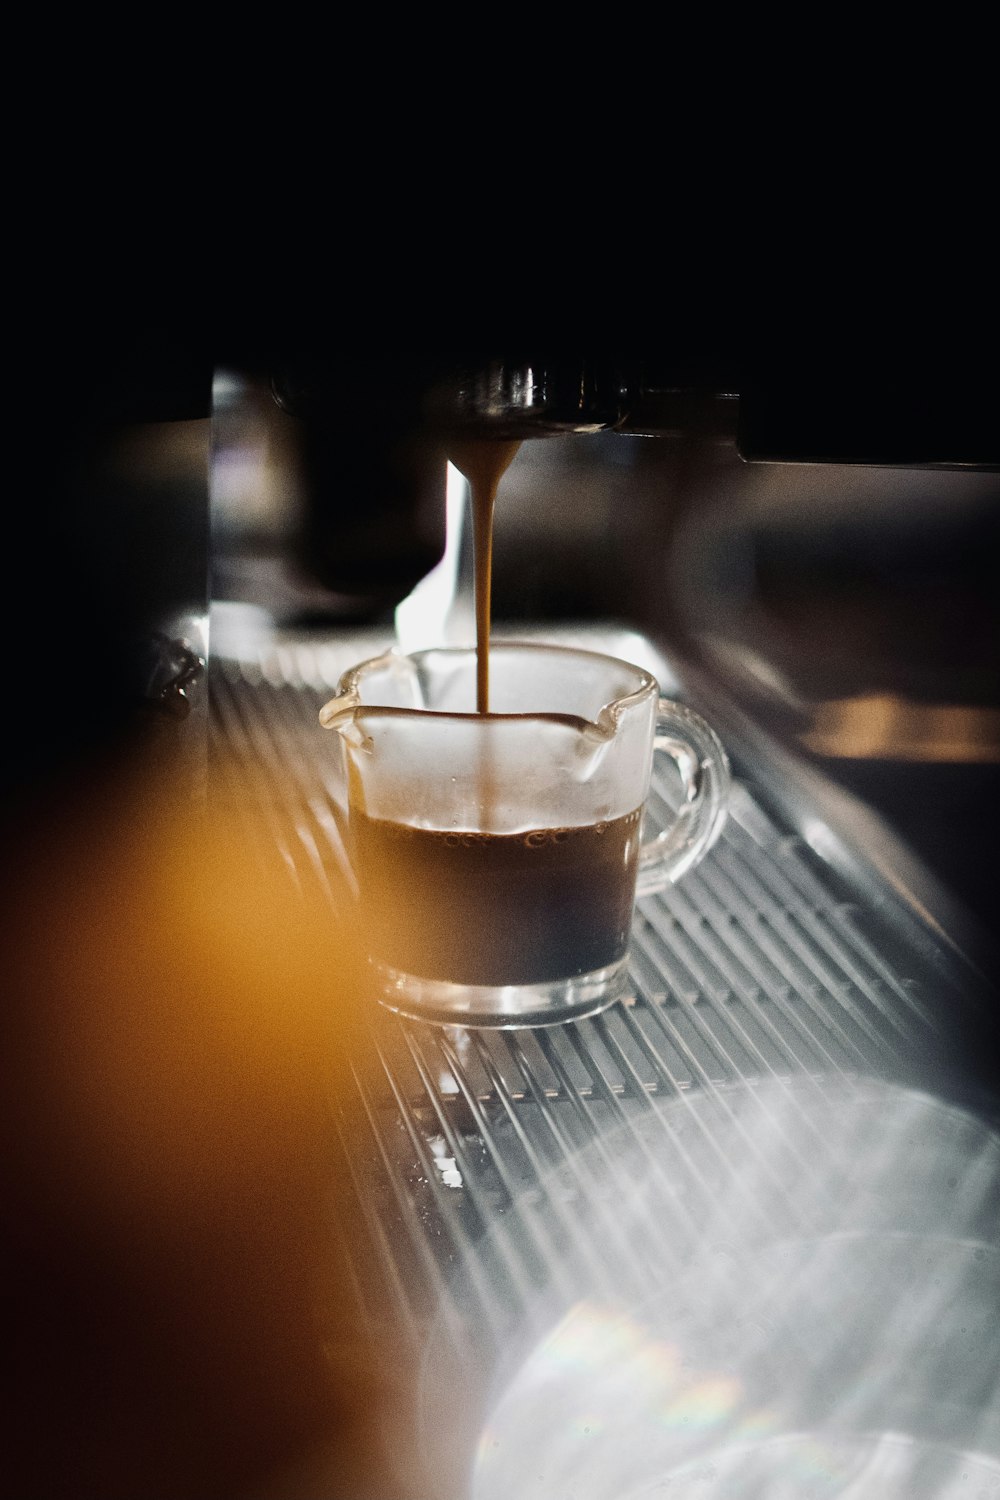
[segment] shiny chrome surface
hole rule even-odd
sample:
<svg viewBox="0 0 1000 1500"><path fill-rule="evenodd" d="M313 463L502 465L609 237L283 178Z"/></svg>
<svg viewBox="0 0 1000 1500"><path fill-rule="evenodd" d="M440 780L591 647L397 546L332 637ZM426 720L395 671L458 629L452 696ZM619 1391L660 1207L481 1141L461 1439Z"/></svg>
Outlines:
<svg viewBox="0 0 1000 1500"><path fill-rule="evenodd" d="M641 901L635 923L629 999L599 1017L549 1029L489 1033L422 1025L373 1009L371 1039L380 1067L356 1070L365 1135L342 1134L343 1190L365 1221L372 1252L357 1268L357 1299L373 1330L389 1325L420 1371L412 1439L433 1494L485 1500L504 1494L607 1496L610 1472L634 1495L656 1494L668 1476L684 1496L783 1494L809 1441L834 1454L814 1493L868 1495L890 1469L894 1495L951 1495L962 1462L986 1483L1000 1477L1000 1391L988 1333L1000 1304L1000 1173L993 995L917 867L892 861L866 814L780 762L723 716L720 726L737 776L730 817L720 842L683 884ZM266 631L213 640L212 717L215 746L255 775L254 817L265 817L295 879L331 890L329 871L345 871L342 788L316 713L346 666L388 643L350 635L319 642ZM715 1416L650 1449L640 1421L645 1376L669 1345L672 1373L657 1390L661 1407L707 1400ZM684 689L648 641L593 628L559 637L638 658L676 695ZM773 1410L767 1450L752 1426L754 1400ZM214 794L240 806L241 776L230 768ZM651 820L669 817L672 787L656 786ZM590 1410L600 1446L573 1447ZM555 1417L540 1423L531 1391L545 1391ZM750 1436L759 1444L744 1468L736 1460ZM615 1444L623 1399L631 1415ZM712 719L714 704L702 694L695 705ZM709 1385L691 1386L692 1359ZM802 1353L811 1319L813 1356ZM950 1380L954 1409L939 1397Z"/></svg>

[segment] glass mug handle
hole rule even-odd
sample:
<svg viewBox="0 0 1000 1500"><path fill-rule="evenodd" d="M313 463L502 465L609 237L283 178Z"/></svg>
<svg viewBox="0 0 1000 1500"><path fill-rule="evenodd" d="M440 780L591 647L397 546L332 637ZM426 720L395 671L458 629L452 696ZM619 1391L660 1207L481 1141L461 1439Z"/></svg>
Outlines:
<svg viewBox="0 0 1000 1500"><path fill-rule="evenodd" d="M642 897L664 889L696 864L713 845L725 823L731 775L728 757L716 733L700 716L684 706L661 697L658 706L653 755L665 754L675 763L683 786L683 802L672 824L659 835L641 844L636 895Z"/></svg>

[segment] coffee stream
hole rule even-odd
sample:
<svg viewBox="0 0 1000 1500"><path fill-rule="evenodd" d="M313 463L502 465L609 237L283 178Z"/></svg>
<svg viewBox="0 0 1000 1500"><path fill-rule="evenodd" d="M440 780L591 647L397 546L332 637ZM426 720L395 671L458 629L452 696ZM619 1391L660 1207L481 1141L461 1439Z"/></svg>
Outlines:
<svg viewBox="0 0 1000 1500"><path fill-rule="evenodd" d="M480 440L469 439L452 443L449 453L450 461L465 477L470 486L473 523L475 594L477 645L477 713L489 712L489 646L491 611L493 520L496 496L500 481L520 447L520 441Z"/></svg>
<svg viewBox="0 0 1000 1500"><path fill-rule="evenodd" d="M492 831L504 781L493 764L494 742L483 735L479 767L479 830L432 829L370 817L359 808L352 809L352 831L360 890L370 923L373 953L393 971L460 984L494 986L542 984L609 969L623 960L629 938L639 846L640 809L611 820L576 826L539 827L508 834ZM494 508L499 483L521 445L517 441L469 440L453 443L448 457L470 484L473 521L477 643L476 713L489 713L489 646Z"/></svg>

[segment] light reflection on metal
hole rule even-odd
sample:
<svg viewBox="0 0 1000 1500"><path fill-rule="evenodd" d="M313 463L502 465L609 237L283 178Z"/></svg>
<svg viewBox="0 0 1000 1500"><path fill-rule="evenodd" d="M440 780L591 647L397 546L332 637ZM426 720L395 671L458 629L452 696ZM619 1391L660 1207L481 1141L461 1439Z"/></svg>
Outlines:
<svg viewBox="0 0 1000 1500"><path fill-rule="evenodd" d="M446 500L446 546L441 560L395 609L396 640L402 651L407 652L445 644L471 644L475 638L474 606L471 588L460 589L460 570L469 488L465 477L449 462L447 473Z"/></svg>
<svg viewBox="0 0 1000 1500"><path fill-rule="evenodd" d="M428 1142L444 1186L454 1188L461 1188L463 1184L462 1176L456 1165L456 1158L447 1154L447 1144L442 1136L434 1136Z"/></svg>
<svg viewBox="0 0 1000 1500"><path fill-rule="evenodd" d="M816 708L812 724L801 740L813 753L839 758L955 763L994 763L1000 760L1000 711L966 705L920 704L895 695L881 694L824 702Z"/></svg>
<svg viewBox="0 0 1000 1500"><path fill-rule="evenodd" d="M573 1281L580 1295L567 1303L564 1290L541 1295L521 1358L492 1403L477 1446L472 1500L556 1500L629 1500L666 1493L698 1500L852 1496L857 1500L952 1500L969 1472L1000 1483L1000 1364L995 1357L995 1321L1000 1302L1000 1136L976 1119L913 1091L845 1082L839 1088L802 1084L716 1091L668 1105L648 1139L646 1172L623 1173L618 1147L634 1158L635 1135L602 1143L602 1160L578 1163L573 1217L587 1237L586 1252L553 1236L561 1289ZM526 1209L503 1230L513 1244L529 1222L538 1233L538 1210ZM594 1259L617 1271L618 1296L599 1291Z"/></svg>

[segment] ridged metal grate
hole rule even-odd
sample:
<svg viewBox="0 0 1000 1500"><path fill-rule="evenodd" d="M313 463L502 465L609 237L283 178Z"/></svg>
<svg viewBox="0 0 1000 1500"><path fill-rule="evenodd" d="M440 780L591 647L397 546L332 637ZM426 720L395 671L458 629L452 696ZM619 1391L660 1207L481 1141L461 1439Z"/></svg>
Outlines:
<svg viewBox="0 0 1000 1500"><path fill-rule="evenodd" d="M357 1302L374 1329L389 1322L416 1362L436 1371L424 1389L424 1433L442 1494L461 1487L482 1399L536 1326L539 1307L570 1306L584 1290L615 1305L633 1305L669 1288L720 1212L741 1199L740 1234L786 1221L799 1234L831 1226L807 1184L838 1128L837 1151L856 1162L886 1126L885 1099L926 1098L947 1041L941 1022L950 1007L967 1004L965 973L930 942L911 943L780 819L731 745L737 779L727 828L712 854L676 887L640 903L633 935L631 1000L595 1018L551 1029L492 1032L422 1026L379 1011L371 1019L377 1066L357 1068L358 1099L340 1113L342 1168L374 1251L355 1267ZM214 792L240 802L239 768L254 769L255 815L266 818L293 876L333 894L328 872L347 873L342 795L332 741L317 726L317 711L347 665L374 650L350 638L325 644L272 640L253 652L214 658L211 680L213 737L228 769ZM963 1190L964 1235L997 1242L996 1212L983 1185L1000 1181L1000 1145L985 1123L964 1157L981 1171L971 1184L925 1181L922 1201ZM757 1147L760 1122L777 1122L793 1167L767 1185L767 1154ZM656 822L669 815L672 787L657 780L646 815ZM734 1143L765 1175L733 1179ZM973 1130L965 1115L944 1112L938 1132ZM357 1140L358 1104L366 1140Z"/></svg>

